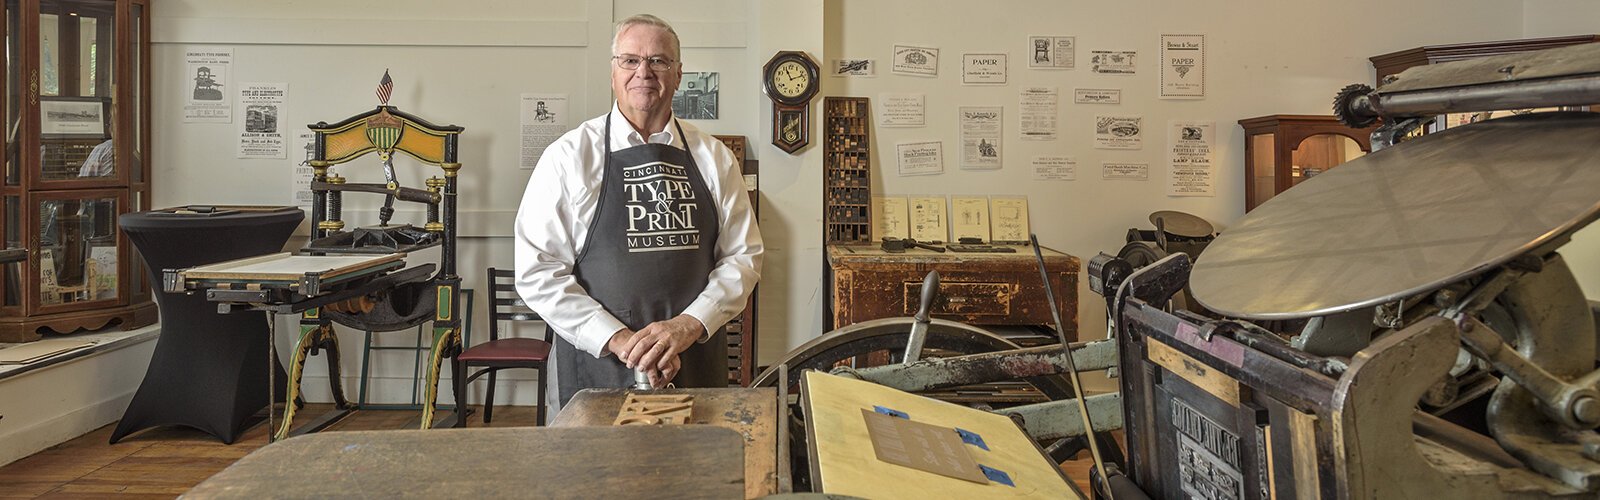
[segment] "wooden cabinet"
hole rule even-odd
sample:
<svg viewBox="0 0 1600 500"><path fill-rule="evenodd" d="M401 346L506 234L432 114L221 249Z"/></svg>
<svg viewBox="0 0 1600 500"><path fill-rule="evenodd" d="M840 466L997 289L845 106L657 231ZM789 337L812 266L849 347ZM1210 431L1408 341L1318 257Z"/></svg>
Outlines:
<svg viewBox="0 0 1600 500"><path fill-rule="evenodd" d="M150 197L149 0L11 0L4 4L6 63L0 75L6 82L7 98L0 102L8 133L0 135L0 144L6 152L4 174L0 182L0 217L4 230L0 246L24 249L24 260L0 265L0 343L38 340L42 335L118 325L129 329L154 323L156 316L146 269L117 226L118 214L147 210Z"/></svg>
<svg viewBox="0 0 1600 500"><path fill-rule="evenodd" d="M1245 133L1245 208L1247 212L1274 196L1319 173L1371 151L1370 136L1376 126L1363 129L1353 129L1343 125L1334 116L1302 115L1270 115L1238 121Z"/></svg>
<svg viewBox="0 0 1600 500"><path fill-rule="evenodd" d="M728 341L729 386L748 386L755 378L757 365L756 352L759 285L751 294L742 313L728 322L725 327ZM752 208L759 217L759 161L747 158L747 141L745 136L725 135L713 136L723 142L742 163L741 171L747 188Z"/></svg>
<svg viewBox="0 0 1600 500"><path fill-rule="evenodd" d="M917 312L923 279L927 272L937 269L941 276L938 298L933 309L933 317L977 325L1026 325L1055 327L1035 257L1030 247L1014 246L1016 253L940 253L923 249L911 249L903 253L889 253L874 245L829 245L827 249L828 262L833 276L831 294L834 329L873 319L913 315ZM1067 338L1077 339L1077 284L1080 262L1077 257L1044 248L1046 267L1062 316Z"/></svg>

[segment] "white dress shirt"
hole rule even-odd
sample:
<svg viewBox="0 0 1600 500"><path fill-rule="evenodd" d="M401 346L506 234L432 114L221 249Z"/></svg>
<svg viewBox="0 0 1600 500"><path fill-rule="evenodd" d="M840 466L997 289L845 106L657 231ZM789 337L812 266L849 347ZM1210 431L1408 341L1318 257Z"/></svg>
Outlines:
<svg viewBox="0 0 1600 500"><path fill-rule="evenodd" d="M717 205L720 224L716 250L716 262L704 291L681 313L698 319L708 332L718 329L741 311L758 280L764 248L738 162L724 144L687 123L681 123L686 138L676 137L675 118L664 129L645 138L632 127L615 105L608 115L588 120L550 145L540 158L528 182L515 222L515 284L520 297L558 334L579 349L597 357L610 353L604 347L613 334L626 326L607 311L577 283L573 270L595 216L603 182L605 118L611 116L610 146L614 152L648 143L666 144L689 151Z"/></svg>

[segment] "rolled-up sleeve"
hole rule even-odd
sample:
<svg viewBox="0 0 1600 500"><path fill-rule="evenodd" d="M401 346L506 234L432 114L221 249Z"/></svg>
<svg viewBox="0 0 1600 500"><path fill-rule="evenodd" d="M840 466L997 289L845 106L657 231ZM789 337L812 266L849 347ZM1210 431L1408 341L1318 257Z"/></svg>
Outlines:
<svg viewBox="0 0 1600 500"><path fill-rule="evenodd" d="M717 143L711 147L716 158L714 165L717 173L714 189L721 222L717 243L717 262L711 273L705 290L685 309L684 313L699 320L706 328L708 333L719 328L741 312L759 279L764 251L764 245L742 175L739 162L728 148ZM717 142L708 136L706 141Z"/></svg>
<svg viewBox="0 0 1600 500"><path fill-rule="evenodd" d="M573 163L582 160L575 136L570 134L549 147L532 173L516 217L514 235L515 286L519 295L556 333L579 349L596 357L607 354L605 347L612 334L626 327L589 295L577 281L573 273L577 255L577 244L573 229L577 216L572 200L567 177L581 171Z"/></svg>

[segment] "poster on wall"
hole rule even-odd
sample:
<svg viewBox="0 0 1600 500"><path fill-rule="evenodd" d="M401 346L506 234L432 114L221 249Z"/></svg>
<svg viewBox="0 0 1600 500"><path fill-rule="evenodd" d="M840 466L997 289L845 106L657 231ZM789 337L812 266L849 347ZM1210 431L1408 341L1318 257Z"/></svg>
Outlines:
<svg viewBox="0 0 1600 500"><path fill-rule="evenodd" d="M958 107L958 116L961 153L960 168L966 170L993 170L1001 168L1002 148L1001 140L1003 107L995 106Z"/></svg>
<svg viewBox="0 0 1600 500"><path fill-rule="evenodd" d="M1007 54L1001 53L964 53L963 58L963 85L1004 85L1007 81Z"/></svg>
<svg viewBox="0 0 1600 500"><path fill-rule="evenodd" d="M185 123L232 123L232 105L228 98L227 85L233 54L233 48L194 48L185 51L185 73L179 80L184 86L185 101L183 114Z"/></svg>
<svg viewBox="0 0 1600 500"><path fill-rule="evenodd" d="M876 65L874 60L868 59L836 59L832 61L831 74L835 77L843 77L847 76L856 77L876 77Z"/></svg>
<svg viewBox="0 0 1600 500"><path fill-rule="evenodd" d="M1205 50L1204 35L1161 35L1161 65L1159 97L1165 99L1199 99L1205 96Z"/></svg>
<svg viewBox="0 0 1600 500"><path fill-rule="evenodd" d="M1021 137L1025 140L1057 140L1057 121L1059 98L1057 89L1053 87L1026 87L1020 90L1020 99L1019 112Z"/></svg>
<svg viewBox="0 0 1600 500"><path fill-rule="evenodd" d="M312 131L300 132L295 135L294 147L289 157L291 163L290 190L289 205L304 207L312 207L314 199L311 186L314 176L314 170L311 163L315 156L315 135Z"/></svg>
<svg viewBox="0 0 1600 500"><path fill-rule="evenodd" d="M1096 116L1095 135L1095 148L1100 149L1131 150L1142 150L1142 117L1136 116Z"/></svg>
<svg viewBox="0 0 1600 500"><path fill-rule="evenodd" d="M522 131L519 164L520 169L529 170L533 169L546 148L568 130L568 96L564 94L525 93L520 95L519 101L520 119Z"/></svg>
<svg viewBox="0 0 1600 500"><path fill-rule="evenodd" d="M938 75L938 64L939 48L904 45L893 45L893 53L892 72L899 74L934 77Z"/></svg>
<svg viewBox="0 0 1600 500"><path fill-rule="evenodd" d="M1102 162L1102 180L1121 180L1144 181L1148 180L1148 163L1112 162Z"/></svg>
<svg viewBox="0 0 1600 500"><path fill-rule="evenodd" d="M1091 66L1094 73L1103 74L1132 75L1136 73L1136 51L1119 51L1095 50L1091 53Z"/></svg>
<svg viewBox="0 0 1600 500"><path fill-rule="evenodd" d="M286 117L285 109L288 83L241 83L239 93L239 106L245 117L237 123L238 138L237 158L287 159L287 142L282 119Z"/></svg>
<svg viewBox="0 0 1600 500"><path fill-rule="evenodd" d="M910 234L912 238L923 242L948 241L948 219L946 213L945 196L913 196L909 199L911 218Z"/></svg>
<svg viewBox="0 0 1600 500"><path fill-rule="evenodd" d="M959 241L963 238L977 238L982 241L990 241L990 221L987 197L979 196L951 196L951 224L952 230L951 241Z"/></svg>
<svg viewBox="0 0 1600 500"><path fill-rule="evenodd" d="M898 172L900 176L933 175L941 174L943 170L942 157L942 142L936 141L928 142L898 143L896 147L898 162Z"/></svg>
<svg viewBox="0 0 1600 500"><path fill-rule="evenodd" d="M1027 198L1019 196L994 196L990 198L991 208L990 212L991 222L991 241L999 243L1021 243L1029 240L1029 226Z"/></svg>
<svg viewBox="0 0 1600 500"><path fill-rule="evenodd" d="M878 103L879 109L879 125L886 127L920 127L925 125L925 95L918 93L885 93L879 95Z"/></svg>
<svg viewBox="0 0 1600 500"><path fill-rule="evenodd" d="M718 119L719 73L713 72L683 72L678 88L673 95L673 111L676 118L685 119L709 120Z"/></svg>
<svg viewBox="0 0 1600 500"><path fill-rule="evenodd" d="M1076 161L1075 157L1061 156L1036 156L1032 160L1034 174L1033 178L1037 181L1071 181L1076 179L1075 173Z"/></svg>
<svg viewBox="0 0 1600 500"><path fill-rule="evenodd" d="M1113 89L1079 88L1074 90L1074 102L1077 104L1120 104L1121 100L1121 89Z"/></svg>
<svg viewBox="0 0 1600 500"><path fill-rule="evenodd" d="M1073 69L1075 65L1075 36L1029 36L1029 48L1031 52L1029 59L1029 69Z"/></svg>
<svg viewBox="0 0 1600 500"><path fill-rule="evenodd" d="M1213 166L1215 138L1215 121L1187 121L1171 120L1168 124L1169 175L1167 189L1167 196L1214 196Z"/></svg>
<svg viewBox="0 0 1600 500"><path fill-rule="evenodd" d="M874 231L873 240L878 241L885 237L907 238L910 234L910 217L907 198L903 196L878 197L872 197L873 204L871 214L874 221L873 227Z"/></svg>

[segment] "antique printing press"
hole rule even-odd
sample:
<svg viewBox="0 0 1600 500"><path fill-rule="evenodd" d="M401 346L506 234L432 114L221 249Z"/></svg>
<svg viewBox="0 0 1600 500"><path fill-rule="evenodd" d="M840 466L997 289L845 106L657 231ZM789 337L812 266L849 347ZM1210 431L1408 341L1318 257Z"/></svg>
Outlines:
<svg viewBox="0 0 1600 500"><path fill-rule="evenodd" d="M834 373L913 392L998 380L1029 380L1054 402L993 410L1019 420L1032 437L1050 442L1057 458L1081 449L1093 431L1124 428L1128 442L1125 465L1103 436L1092 438L1108 456L1096 477L1160 498L1594 497L1600 490L1600 371L1596 371L1594 315L1557 249L1600 214L1599 113L1561 111L1491 120L1395 143L1439 114L1527 107L1577 106L1600 102L1600 46L1593 45L1422 67L1401 74L1377 90L1348 88L1338 98L1339 114L1354 124L1380 117L1387 123L1374 134L1384 149L1341 166L1267 202L1212 242L1191 272L1189 256L1176 253L1139 270L1104 257L1089 264L1090 285L1107 296L1115 317L1115 338L1071 346L1077 370L1118 369L1122 393L1091 396L1079 406L1060 391L1069 356L1057 345L1020 350L975 327L932 319L926 328L925 345L968 355L868 368L834 369ZM825 335L789 354L785 369L826 369L851 355L915 343L906 317L857 324ZM1172 297L1187 286L1206 311L1170 310ZM1296 331L1275 333L1257 325L1296 325ZM806 460L796 460L796 482L803 483ZM757 383L776 384L771 370Z"/></svg>
<svg viewBox="0 0 1600 500"><path fill-rule="evenodd" d="M273 439L288 437L300 393L301 373L307 357L326 349L332 393L337 410L292 432L296 434L324 429L355 408L343 395L338 368L338 345L333 323L373 332L397 331L431 322L433 331L421 425L424 430L432 425L440 366L461 350L460 279L455 270L456 236L457 143L462 127L434 125L386 104L332 125L323 122L309 126L316 133L310 164L313 169L312 240L299 252L263 256L163 273L166 292L202 292L224 312L240 307L301 316L300 330L289 367L288 403ZM343 195L349 191L384 195L377 225L346 230L342 212ZM385 183L349 183L330 168L375 152L382 165ZM400 151L444 173L425 180L425 189L400 186L395 172L394 155ZM425 205L427 221L422 227L390 223L395 199ZM408 253L440 246L439 262L408 266L404 259Z"/></svg>

